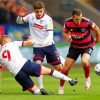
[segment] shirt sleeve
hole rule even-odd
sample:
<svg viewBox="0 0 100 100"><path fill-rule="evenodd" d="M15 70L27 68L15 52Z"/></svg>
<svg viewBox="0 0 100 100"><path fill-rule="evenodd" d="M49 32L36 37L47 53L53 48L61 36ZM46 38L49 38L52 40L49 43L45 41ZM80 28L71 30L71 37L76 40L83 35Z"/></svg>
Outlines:
<svg viewBox="0 0 100 100"><path fill-rule="evenodd" d="M47 31L53 31L53 22L51 18L47 19L46 23L46 27Z"/></svg>
<svg viewBox="0 0 100 100"><path fill-rule="evenodd" d="M66 25L66 22L65 22L63 27L63 31L64 33L68 33L69 31Z"/></svg>
<svg viewBox="0 0 100 100"><path fill-rule="evenodd" d="M18 47L22 47L23 45L23 41L14 41L14 44L18 46Z"/></svg>
<svg viewBox="0 0 100 100"><path fill-rule="evenodd" d="M88 25L90 29L91 27L92 31L94 29L96 25L93 21L89 20L89 25Z"/></svg>

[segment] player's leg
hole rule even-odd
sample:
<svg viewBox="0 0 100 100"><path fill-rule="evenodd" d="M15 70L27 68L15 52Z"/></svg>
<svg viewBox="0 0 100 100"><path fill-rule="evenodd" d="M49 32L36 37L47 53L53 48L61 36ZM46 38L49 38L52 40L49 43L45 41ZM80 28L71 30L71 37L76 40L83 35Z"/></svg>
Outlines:
<svg viewBox="0 0 100 100"><path fill-rule="evenodd" d="M86 77L85 87L88 91L89 90L91 86L90 73L90 55L85 53L82 55L82 63L84 71L85 79Z"/></svg>
<svg viewBox="0 0 100 100"><path fill-rule="evenodd" d="M68 75L68 73L72 66L75 61L73 59L67 58L66 57L65 64L63 67L62 74L66 75L67 77ZM64 85L65 81L64 80L60 80L60 85L58 90L58 94L64 94Z"/></svg>
<svg viewBox="0 0 100 100"><path fill-rule="evenodd" d="M34 61L38 64L42 65L42 63L44 58L44 54L41 48L34 48L33 51L35 55L33 58L33 62ZM43 75L38 76L40 77L36 77L37 81L38 81L38 85L40 89L44 88L43 83Z"/></svg>
<svg viewBox="0 0 100 100"><path fill-rule="evenodd" d="M25 67L27 67L27 65L30 65L30 64L27 64L30 63L29 61L26 65L24 65L24 67L19 71L19 73L15 76L16 81L19 83L22 87L24 92L25 91L27 90L33 94L37 95L37 94L46 95L50 94L46 91L42 89L40 89L34 84L29 75L28 75L34 73L33 75L35 76L36 73L36 77L37 75L40 75L40 67L38 66L38 68L37 69L39 70L38 72L34 73L34 70L32 70L30 66L28 66L28 67L30 67L30 69ZM34 66L33 66L34 67ZM36 66L35 67L36 67ZM36 70L35 71L36 71Z"/></svg>
<svg viewBox="0 0 100 100"><path fill-rule="evenodd" d="M31 89L28 90L33 94L36 95L40 94L41 95L49 95L49 93L43 89L39 89L35 84Z"/></svg>
<svg viewBox="0 0 100 100"><path fill-rule="evenodd" d="M71 68L73 64L77 59L79 55L79 54L78 50L77 50L72 47L70 47L68 52L67 57L65 61L65 66L64 64L62 72L63 74L68 76L68 73ZM64 94L64 80L60 80L60 85L58 90L58 94Z"/></svg>
<svg viewBox="0 0 100 100"><path fill-rule="evenodd" d="M76 85L77 81L76 80L72 80L72 79L57 71L52 69L50 69L46 67L42 66L41 74L46 75L51 75L53 77L64 80L65 81L69 82L69 83L71 86Z"/></svg>
<svg viewBox="0 0 100 100"><path fill-rule="evenodd" d="M38 85L40 89L44 88L43 85L43 75L38 76L40 77L36 77L38 82ZM39 60L35 61L36 63L42 65L42 62Z"/></svg>
<svg viewBox="0 0 100 100"><path fill-rule="evenodd" d="M89 90L91 86L90 73L90 60L91 54L93 50L93 48L87 48L89 49L84 49L81 55L81 58L83 67L86 80L85 84L85 88L88 90Z"/></svg>

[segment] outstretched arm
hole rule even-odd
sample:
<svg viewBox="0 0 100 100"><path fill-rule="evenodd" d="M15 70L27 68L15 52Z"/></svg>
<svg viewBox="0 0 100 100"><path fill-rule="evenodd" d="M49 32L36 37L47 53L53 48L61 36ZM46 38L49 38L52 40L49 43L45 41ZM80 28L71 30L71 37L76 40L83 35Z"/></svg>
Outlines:
<svg viewBox="0 0 100 100"><path fill-rule="evenodd" d="M25 7L21 7L19 10L17 20L16 18L16 23L19 24L23 24L24 22L24 18L27 14L27 9Z"/></svg>
<svg viewBox="0 0 100 100"><path fill-rule="evenodd" d="M33 38L29 39L27 41L23 41L23 45L21 46L30 46L34 44L36 40Z"/></svg>

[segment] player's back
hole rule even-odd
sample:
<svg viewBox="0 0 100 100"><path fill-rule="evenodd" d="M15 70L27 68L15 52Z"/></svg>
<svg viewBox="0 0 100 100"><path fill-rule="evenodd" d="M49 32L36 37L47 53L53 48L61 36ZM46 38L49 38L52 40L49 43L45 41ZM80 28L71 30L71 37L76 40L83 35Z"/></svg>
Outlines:
<svg viewBox="0 0 100 100"><path fill-rule="evenodd" d="M26 61L26 60L22 55L19 50L19 47L14 43L16 42L12 42L8 43L2 46L0 52L0 62L5 65L6 65L6 66L10 72L16 75L22 67Z"/></svg>

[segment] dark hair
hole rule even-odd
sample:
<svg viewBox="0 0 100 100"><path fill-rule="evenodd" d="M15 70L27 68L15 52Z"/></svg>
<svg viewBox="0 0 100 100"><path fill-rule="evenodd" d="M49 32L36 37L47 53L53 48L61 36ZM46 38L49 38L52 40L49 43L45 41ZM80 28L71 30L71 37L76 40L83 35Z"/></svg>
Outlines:
<svg viewBox="0 0 100 100"><path fill-rule="evenodd" d="M33 6L34 9L39 9L44 8L44 3L42 1L38 1L34 3Z"/></svg>
<svg viewBox="0 0 100 100"><path fill-rule="evenodd" d="M79 16L83 13L82 12L80 9L74 9L72 12L72 16L76 15Z"/></svg>

